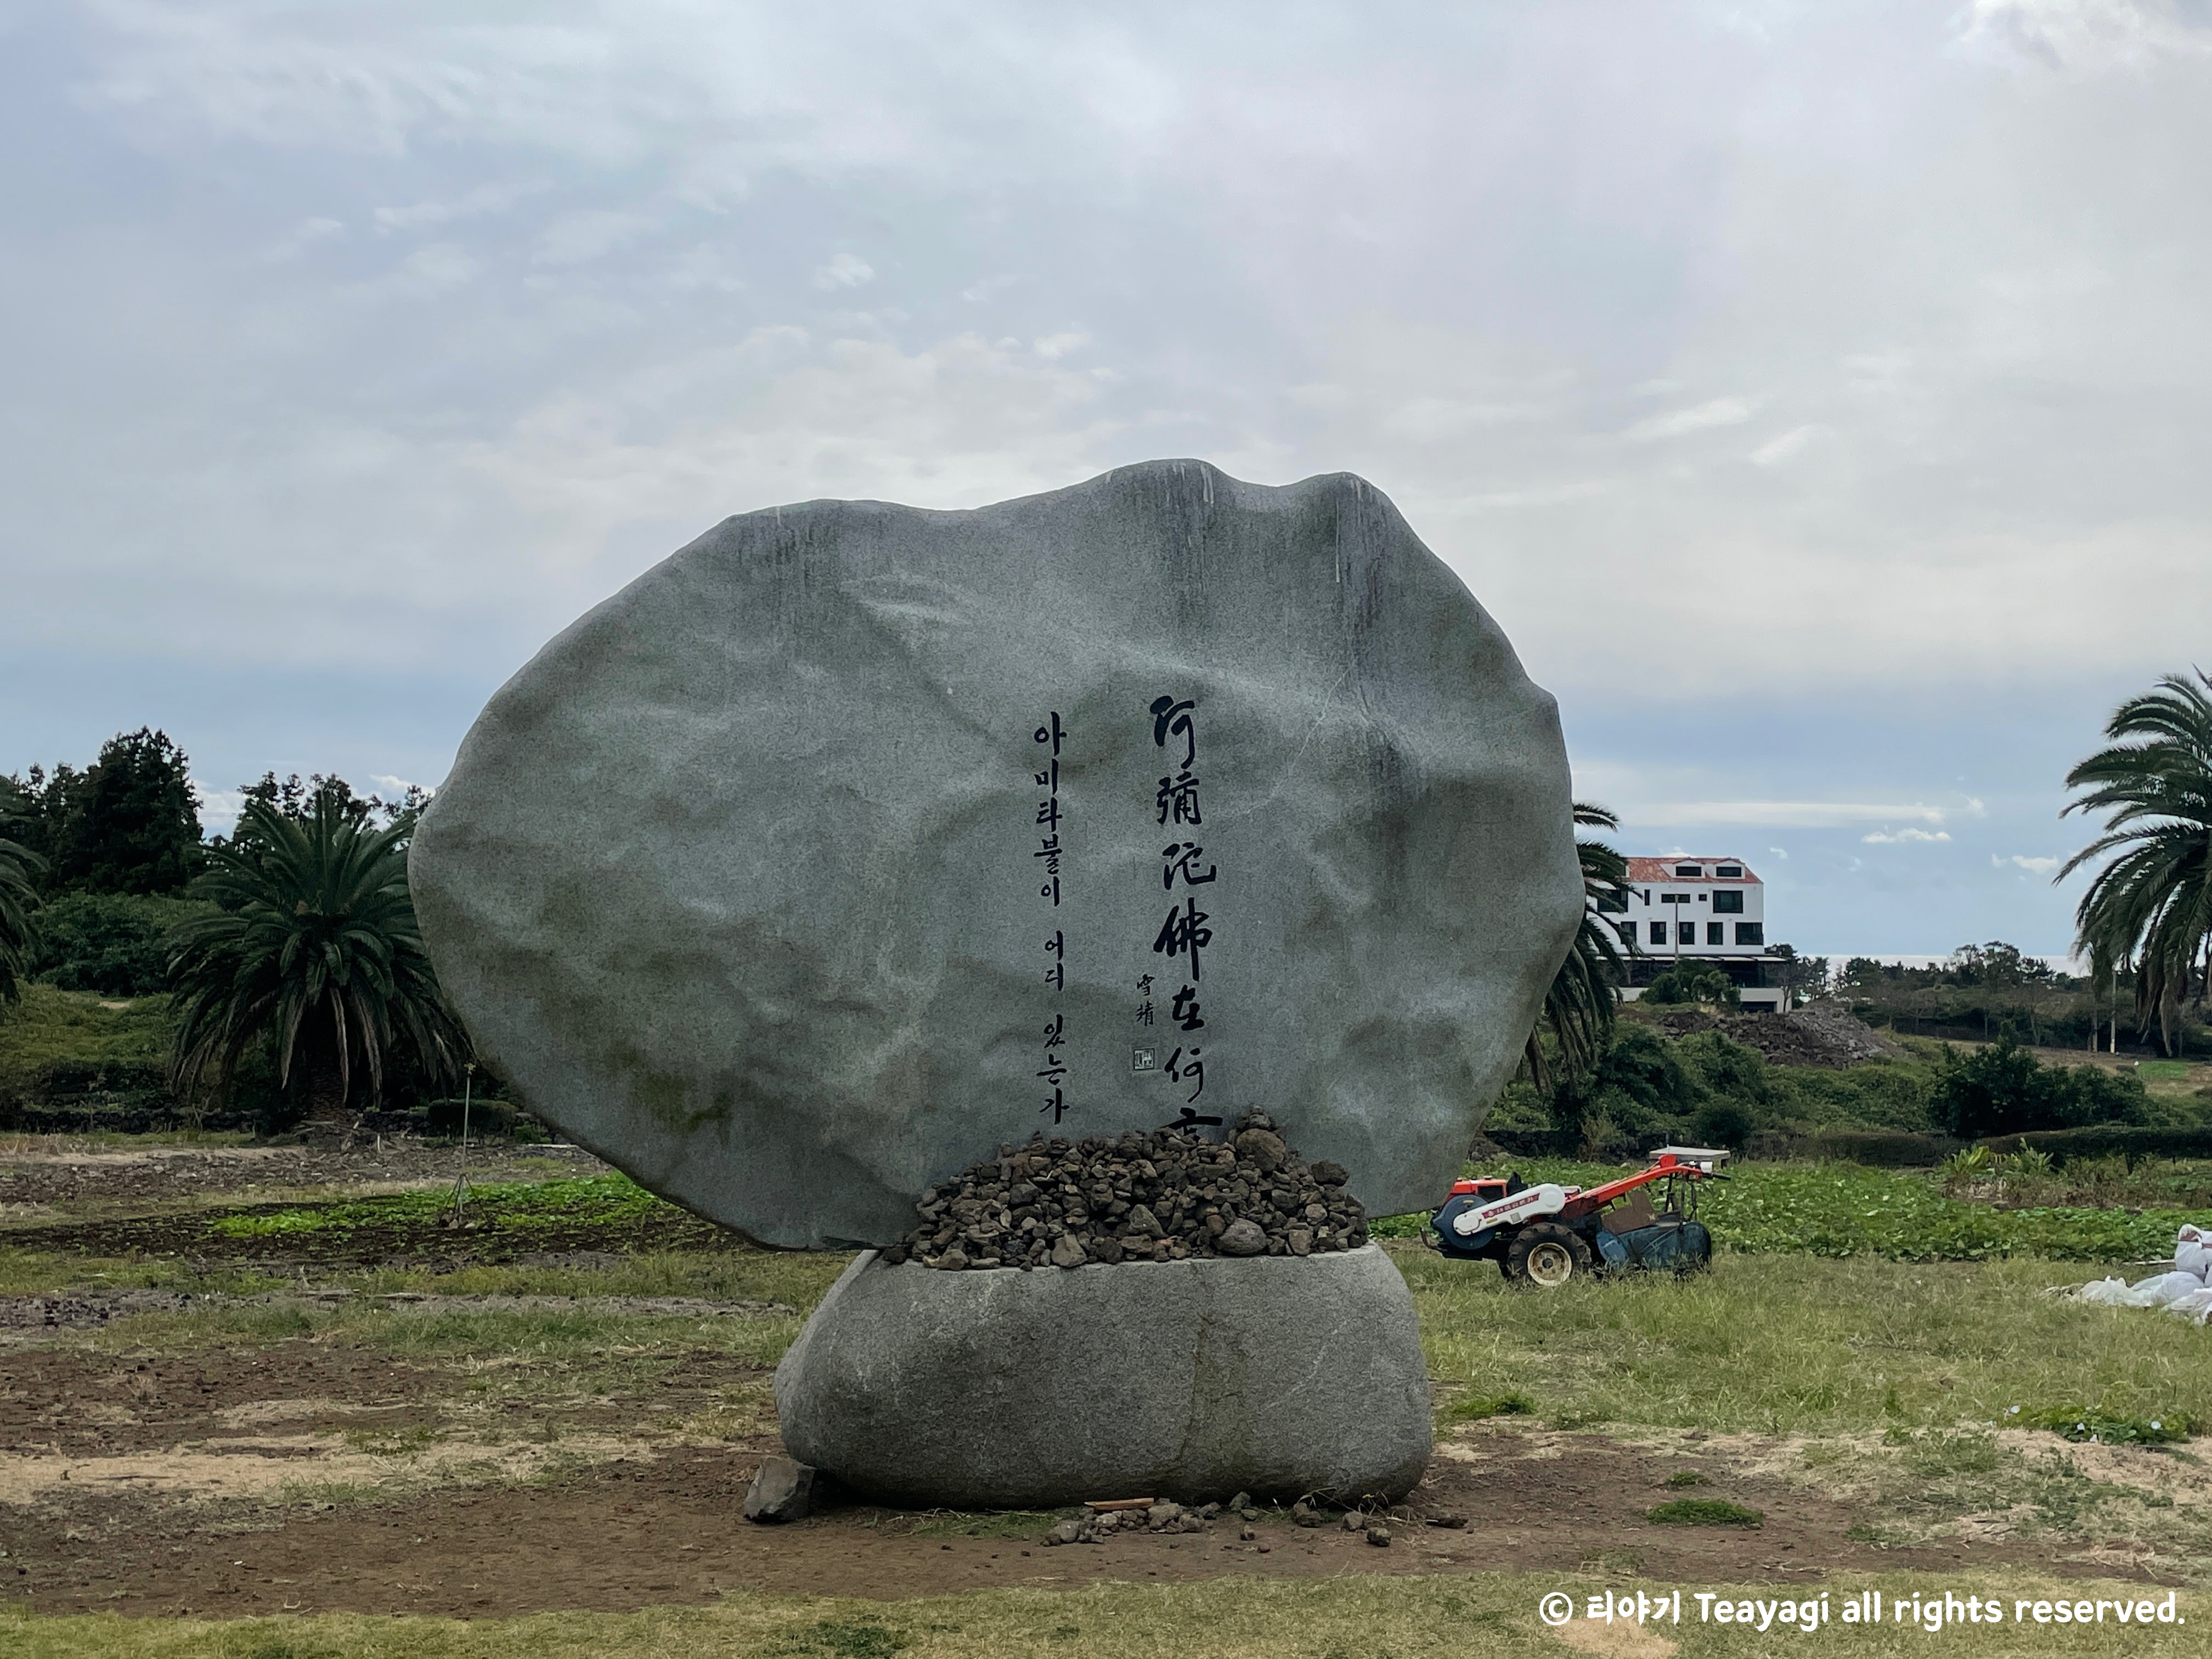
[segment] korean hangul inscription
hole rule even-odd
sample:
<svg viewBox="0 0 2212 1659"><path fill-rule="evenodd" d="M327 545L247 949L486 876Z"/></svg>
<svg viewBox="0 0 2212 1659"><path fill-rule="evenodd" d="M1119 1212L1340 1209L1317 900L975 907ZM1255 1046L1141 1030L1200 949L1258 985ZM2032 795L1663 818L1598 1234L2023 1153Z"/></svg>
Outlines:
<svg viewBox="0 0 2212 1659"><path fill-rule="evenodd" d="M1040 846L1033 854L1043 876L1038 895L1054 911L1061 907L1064 809L1060 792L1060 757L1067 735L1059 711L1051 711L1047 721L1035 728L1033 740L1044 747L1041 768L1033 774L1042 798L1036 801L1035 820ZM1051 1014L1042 1026L1042 1065L1036 1074L1047 1090L1040 1112L1050 1114L1054 1123L1061 1121L1067 1109L1066 1088L1070 1071L1063 1058L1067 1036L1065 1016L1058 1003L1065 991L1066 942L1063 928L1056 927L1044 939L1043 950L1051 964L1043 970L1044 981L1051 988Z"/></svg>

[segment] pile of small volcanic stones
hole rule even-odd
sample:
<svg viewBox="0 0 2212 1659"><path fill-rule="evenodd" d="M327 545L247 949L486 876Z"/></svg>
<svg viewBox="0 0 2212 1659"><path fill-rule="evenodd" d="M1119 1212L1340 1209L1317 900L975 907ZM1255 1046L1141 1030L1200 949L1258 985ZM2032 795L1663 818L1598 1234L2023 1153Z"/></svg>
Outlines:
<svg viewBox="0 0 2212 1659"><path fill-rule="evenodd" d="M952 1270L1176 1261L1194 1257L1299 1256L1356 1249L1368 1240L1364 1210L1346 1191L1346 1170L1330 1161L1305 1165L1264 1112L1244 1116L1227 1141L1210 1141L1181 1127L1080 1139L1036 1138L925 1192L918 1207L922 1224L884 1251L884 1261Z"/></svg>
<svg viewBox="0 0 2212 1659"><path fill-rule="evenodd" d="M1117 1534L1207 1532L1218 1516L1238 1523L1240 1539L1249 1543L1259 1536L1255 1526L1261 1513L1248 1492L1240 1492L1226 1502L1189 1506L1162 1499L1133 1499L1085 1504L1082 1514L1060 1521L1042 1540L1048 1546L1101 1543ZM1392 1542L1388 1521L1408 1511L1354 1507L1343 1512L1341 1529L1362 1534L1368 1544L1386 1547ZM1319 1505L1302 1498L1291 1508L1290 1519L1301 1528L1328 1526L1328 1513ZM1431 1518L1431 1525L1464 1527L1463 1516Z"/></svg>

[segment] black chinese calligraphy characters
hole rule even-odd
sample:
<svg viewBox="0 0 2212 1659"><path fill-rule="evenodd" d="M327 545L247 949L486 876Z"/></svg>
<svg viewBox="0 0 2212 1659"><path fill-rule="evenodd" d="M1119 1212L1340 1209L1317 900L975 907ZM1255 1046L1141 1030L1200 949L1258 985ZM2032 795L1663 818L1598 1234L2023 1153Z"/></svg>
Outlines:
<svg viewBox="0 0 2212 1659"><path fill-rule="evenodd" d="M1171 818L1175 825L1188 824L1195 826L1202 823L1198 790L1198 780L1187 770L1173 777L1161 777L1156 793L1157 821L1164 827L1169 825Z"/></svg>
<svg viewBox="0 0 2212 1659"><path fill-rule="evenodd" d="M1170 908L1152 946L1153 953L1164 955L1170 959L1187 955L1190 978L1194 983L1200 979L1200 952L1212 943L1212 932L1206 925L1210 915L1196 908L1195 898L1187 898L1181 908Z"/></svg>
<svg viewBox="0 0 2212 1659"><path fill-rule="evenodd" d="M1161 855L1164 862L1162 875L1164 890L1171 890L1176 878L1180 876L1188 886L1215 882L1218 873L1216 866L1209 865L1202 874L1196 869L1196 860L1203 854L1203 847L1197 843L1176 842L1164 848Z"/></svg>
<svg viewBox="0 0 2212 1659"><path fill-rule="evenodd" d="M1187 1099L1194 1103L1204 1090L1204 1068L1199 1047L1176 1048L1164 1068L1166 1076L1176 1081L1191 1081L1194 1085L1193 1093Z"/></svg>
<svg viewBox="0 0 2212 1659"><path fill-rule="evenodd" d="M1195 733L1191 714L1196 706L1193 700L1176 700L1171 696L1163 696L1152 702L1151 709L1154 720L1153 732L1156 746L1165 749L1170 734L1182 737L1187 744L1182 769L1188 770L1194 764Z"/></svg>
<svg viewBox="0 0 2212 1659"><path fill-rule="evenodd" d="M1178 770L1160 779L1156 794L1157 819L1162 826L1201 823L1195 766L1195 701L1164 695L1153 700L1150 705L1156 747L1167 748L1170 736L1180 736L1184 741L1185 753Z"/></svg>
<svg viewBox="0 0 2212 1659"><path fill-rule="evenodd" d="M1154 1023L1155 1011L1152 994L1155 981L1153 975L1147 974L1139 976L1137 981L1139 1001L1135 1018L1136 1023L1149 1026Z"/></svg>
<svg viewBox="0 0 2212 1659"><path fill-rule="evenodd" d="M1184 1031L1191 1031L1204 1028L1206 1022L1200 1016L1200 1006L1195 985L1186 983L1174 995L1169 1017Z"/></svg>

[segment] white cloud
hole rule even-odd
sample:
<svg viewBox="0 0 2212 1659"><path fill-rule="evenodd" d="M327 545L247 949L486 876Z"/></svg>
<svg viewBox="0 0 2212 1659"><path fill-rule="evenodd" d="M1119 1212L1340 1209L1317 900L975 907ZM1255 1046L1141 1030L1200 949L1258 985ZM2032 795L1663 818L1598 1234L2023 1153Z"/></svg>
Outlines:
<svg viewBox="0 0 2212 1659"><path fill-rule="evenodd" d="M435 242L419 246L385 276L359 285L354 291L368 297L425 301L436 299L472 283L482 269L479 260L465 248L453 242Z"/></svg>
<svg viewBox="0 0 2212 1659"><path fill-rule="evenodd" d="M424 200L404 206L380 206L374 211L374 219L380 234L432 228L506 211L525 199L551 189L549 181L498 181L486 183L453 198Z"/></svg>
<svg viewBox="0 0 2212 1659"><path fill-rule="evenodd" d="M1723 398L1641 421L1630 427L1624 435L1632 441L1648 442L1741 423L1749 420L1754 412L1753 404L1738 398Z"/></svg>
<svg viewBox="0 0 2212 1659"><path fill-rule="evenodd" d="M1708 824L1752 827L1831 828L1871 821L1891 822L1909 818L1939 824L1958 810L1920 804L1751 800L1722 801L1707 800L1638 805L1622 815L1640 828L1646 825Z"/></svg>
<svg viewBox="0 0 2212 1659"><path fill-rule="evenodd" d="M840 252L813 273L812 286L818 290L828 292L859 288L872 281L876 274L872 267L857 256L847 252Z"/></svg>
<svg viewBox="0 0 2212 1659"><path fill-rule="evenodd" d="M272 260L281 261L296 258L315 245L344 236L346 228L342 221L326 216L313 216L301 221L283 238L270 248L267 257Z"/></svg>
<svg viewBox="0 0 2212 1659"><path fill-rule="evenodd" d="M1042 357L1018 342L992 343L963 333L909 353L878 339L815 336L792 325L759 329L737 345L699 355L679 369L650 369L594 399L572 395L550 399L526 412L507 434L470 447L466 465L501 488L541 526L535 556L553 569L586 571L625 526L642 520L696 530L728 514L773 503L829 496L866 496L929 507L964 507L1058 486L1129 458L1116 450L1121 428L1104 414L1101 383L1090 373Z"/></svg>
<svg viewBox="0 0 2212 1659"><path fill-rule="evenodd" d="M2201 8L2164 0L1971 0L1961 30L1962 43L2001 55L2012 55L2045 68L2095 73L2142 70L2165 56L2201 59L2212 52L2212 34Z"/></svg>
<svg viewBox="0 0 2212 1659"><path fill-rule="evenodd" d="M563 214L549 224L538 238L532 255L533 263L553 265L574 265L597 260L626 245L654 225L651 216L637 213L586 209Z"/></svg>
<svg viewBox="0 0 2212 1659"><path fill-rule="evenodd" d="M191 782L204 834L228 836L234 830L247 799L242 791L216 789L194 778Z"/></svg>
<svg viewBox="0 0 2212 1659"><path fill-rule="evenodd" d="M1767 850L1774 854L1778 859L1787 860L1790 855L1786 850L1779 847L1770 846Z"/></svg>
<svg viewBox="0 0 2212 1659"><path fill-rule="evenodd" d="M1991 854L1992 867L2002 869L2010 865L2032 874L2046 874L2058 868L2064 860L2055 856L2013 855L2004 858Z"/></svg>
<svg viewBox="0 0 2212 1659"><path fill-rule="evenodd" d="M1805 424L1794 428L1775 438L1752 452L1750 458L1754 464L1763 466L1772 466L1795 454L1822 429L1816 424Z"/></svg>
<svg viewBox="0 0 2212 1659"><path fill-rule="evenodd" d="M1884 831L1871 832L1861 837L1863 842L1869 844L1902 844L1948 842L1952 839L1948 831L1929 832L1909 827L1893 833Z"/></svg>

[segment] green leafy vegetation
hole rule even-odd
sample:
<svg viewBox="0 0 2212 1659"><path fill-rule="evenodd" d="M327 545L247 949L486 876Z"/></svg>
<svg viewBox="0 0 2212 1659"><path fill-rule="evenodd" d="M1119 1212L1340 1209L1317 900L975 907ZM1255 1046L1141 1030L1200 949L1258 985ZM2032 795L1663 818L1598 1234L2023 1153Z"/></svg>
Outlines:
<svg viewBox="0 0 2212 1659"><path fill-rule="evenodd" d="M2187 1439L2192 1431L2192 1423L2186 1413L2178 1411L2156 1418L2114 1414L2101 1408L2061 1407L2042 1412L2027 1419L2034 1425L2053 1431L2072 1441L2112 1444L2167 1444Z"/></svg>
<svg viewBox="0 0 2212 1659"><path fill-rule="evenodd" d="M678 1221L687 1213L617 1173L570 1180L471 1186L466 1194L466 1219L476 1231L527 1235L555 1224L570 1229L647 1220ZM411 1228L438 1222L453 1212L453 1194L441 1188L340 1204L224 1217L209 1224L208 1233L221 1237L263 1238L314 1233L341 1236L371 1229Z"/></svg>
<svg viewBox="0 0 2212 1659"><path fill-rule="evenodd" d="M1741 1006L1738 988L1721 968L1687 965L1661 972L1644 990L1643 1000L1658 1006L1695 1004L1709 1005L1732 1009Z"/></svg>
<svg viewBox="0 0 2212 1659"><path fill-rule="evenodd" d="M145 997L167 991L168 959L179 927L209 912L214 908L203 901L150 895L76 892L47 902L39 915L40 946L33 969L38 978L61 990L94 993L109 999Z"/></svg>
<svg viewBox="0 0 2212 1659"><path fill-rule="evenodd" d="M2106 725L2109 746L2078 763L2067 775L2066 787L2083 792L2063 811L2106 813L2106 830L2062 866L2061 877L2102 859L2076 909L2077 948L2100 963L2133 963L2135 1012L2140 1028L2156 1033L2161 1054L2174 1054L2185 1001L2203 1007L2212 984L2212 676L2201 670L2161 676L2153 690L2124 701Z"/></svg>
<svg viewBox="0 0 2212 1659"><path fill-rule="evenodd" d="M1934 1261L2021 1256L2089 1263L2124 1263L2171 1255L2177 1229L2200 1214L2188 1208L2212 1191L2212 1170L2197 1164L2142 1165L2135 1182L2116 1161L2085 1173L2078 1187L2053 1176L2053 1191L2105 1192L2115 1201L2140 1205L2163 1199L2160 1206L2126 1209L2095 1204L2002 1207L1990 1200L2004 1195L1996 1184L1974 1197L1951 1195L1939 1174L1835 1164L1806 1166L1752 1164L1735 1166L1727 1179L1701 1188L1698 1212L1723 1251ZM1524 1180L1589 1187L1613 1180L1639 1166L1538 1158L1471 1167L1471 1173L1495 1176L1517 1170ZM1425 1215L1375 1218L1369 1229L1378 1238L1418 1237ZM2116 1165L2123 1185L2112 1188Z"/></svg>
<svg viewBox="0 0 2212 1659"><path fill-rule="evenodd" d="M2088 1065L2069 1067L2046 1066L2007 1038L1962 1054L1947 1046L1939 1052L1929 1113L1936 1127L1964 1139L2098 1124L2145 1124L2179 1121L2176 1115L2155 1110L2138 1076Z"/></svg>
<svg viewBox="0 0 2212 1659"><path fill-rule="evenodd" d="M198 890L219 908L183 927L173 967L179 1024L173 1069L182 1089L209 1088L222 1098L241 1057L255 1047L273 1044L280 1084L301 1071L310 1123L342 1126L349 1102L381 1097L387 1058L410 1060L433 1082L458 1077L468 1044L444 998L420 936L407 879L406 853L415 819L406 813L380 830L349 815L330 796L318 796L311 818L296 820L264 799L249 800L232 844L213 849L209 873Z"/></svg>
<svg viewBox="0 0 2212 1659"><path fill-rule="evenodd" d="M1758 1253L1800 1253L1833 1257L1873 1255L1908 1261L1966 1261L2013 1255L2086 1262L2134 1262L2171 1254L2176 1230L2193 1216L2180 1209L2141 1211L2067 1206L2008 1209L1948 1196L1936 1182L1923 1173L1830 1164L1809 1168L1744 1165L1729 1183L1707 1188L1699 1212L1723 1249Z"/></svg>
<svg viewBox="0 0 2212 1659"><path fill-rule="evenodd" d="M45 860L14 839L25 817L21 794L10 781L0 781L0 1008L16 1000L21 981L29 974L37 949L39 932L33 918L40 902L34 878L45 870Z"/></svg>
<svg viewBox="0 0 2212 1659"><path fill-rule="evenodd" d="M1711 1498L1684 1498L1670 1500L1647 1511L1647 1518L1656 1524L1752 1527L1763 1526L1764 1512L1728 1500Z"/></svg>

